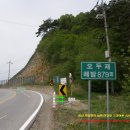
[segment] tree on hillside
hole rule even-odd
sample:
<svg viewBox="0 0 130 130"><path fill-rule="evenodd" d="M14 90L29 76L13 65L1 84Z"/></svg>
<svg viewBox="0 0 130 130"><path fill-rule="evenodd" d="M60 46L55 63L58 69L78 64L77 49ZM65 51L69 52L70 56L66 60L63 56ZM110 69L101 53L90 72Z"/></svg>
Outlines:
<svg viewBox="0 0 130 130"><path fill-rule="evenodd" d="M59 23L59 25L60 29L71 30L72 27L74 23L74 16L72 15L67 14L62 16L61 16L59 20L60 25Z"/></svg>
<svg viewBox="0 0 130 130"><path fill-rule="evenodd" d="M108 22L111 30L113 34L112 35L112 47L113 51L119 54L121 54L121 49L123 49L127 51L127 49L130 44L130 2L122 1L120 2L119 2L115 4L110 5L110 9L108 11L107 9L108 18Z"/></svg>
<svg viewBox="0 0 130 130"><path fill-rule="evenodd" d="M56 29L54 28L58 27L59 23L58 20L53 20L50 18L48 19L44 21L43 20L43 24L39 26L38 32L36 32L37 36L37 37L42 34L43 35L50 31L51 30Z"/></svg>

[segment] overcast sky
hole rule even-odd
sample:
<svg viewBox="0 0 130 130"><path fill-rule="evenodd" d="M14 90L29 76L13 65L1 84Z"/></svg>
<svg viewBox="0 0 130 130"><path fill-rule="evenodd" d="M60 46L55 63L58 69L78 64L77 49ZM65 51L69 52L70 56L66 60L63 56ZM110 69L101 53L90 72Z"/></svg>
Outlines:
<svg viewBox="0 0 130 130"><path fill-rule="evenodd" d="M40 40L40 37L36 37L35 32L37 32L39 25L41 25L43 20L44 20L51 17L52 19L56 19L65 14L71 14L76 15L80 13L81 12L85 12L89 11L96 5L97 1L98 0L0 0L0 80L5 79L7 79L8 75L8 66L7 62L10 60L14 63L12 64L11 65L11 77L24 67L34 52ZM110 0L106 0L107 2Z"/></svg>

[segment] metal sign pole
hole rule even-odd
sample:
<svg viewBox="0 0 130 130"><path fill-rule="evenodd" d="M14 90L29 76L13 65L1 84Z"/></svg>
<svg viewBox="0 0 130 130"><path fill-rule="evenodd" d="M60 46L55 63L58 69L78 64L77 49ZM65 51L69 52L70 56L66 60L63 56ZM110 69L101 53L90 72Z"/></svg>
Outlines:
<svg viewBox="0 0 130 130"><path fill-rule="evenodd" d="M110 112L109 109L109 81L107 79L106 83L106 87L107 97L107 112L108 116L107 117L107 130L110 130L110 126L109 117Z"/></svg>
<svg viewBox="0 0 130 130"><path fill-rule="evenodd" d="M90 105L91 93L91 80L88 80L88 130L90 130L90 121L89 123L90 117L89 118L90 113Z"/></svg>
<svg viewBox="0 0 130 130"><path fill-rule="evenodd" d="M69 73L69 78L70 90L70 94L72 98L72 80L73 76L72 78L72 73Z"/></svg>

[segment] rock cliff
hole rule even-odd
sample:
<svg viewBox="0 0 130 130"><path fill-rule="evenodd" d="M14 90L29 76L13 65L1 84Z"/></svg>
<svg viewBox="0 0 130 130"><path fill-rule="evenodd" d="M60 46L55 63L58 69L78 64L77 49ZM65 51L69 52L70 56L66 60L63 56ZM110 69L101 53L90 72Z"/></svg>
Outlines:
<svg viewBox="0 0 130 130"><path fill-rule="evenodd" d="M38 82L42 82L46 80L47 80L49 67L45 57L41 55L41 54L36 51L29 60L25 67L20 71L12 78L16 79L14 78L30 77L34 76L37 81Z"/></svg>

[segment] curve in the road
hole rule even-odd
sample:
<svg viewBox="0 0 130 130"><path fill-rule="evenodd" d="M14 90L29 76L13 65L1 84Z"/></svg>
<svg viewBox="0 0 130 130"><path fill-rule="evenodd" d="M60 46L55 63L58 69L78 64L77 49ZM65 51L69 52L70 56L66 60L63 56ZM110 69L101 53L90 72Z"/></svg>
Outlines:
<svg viewBox="0 0 130 130"><path fill-rule="evenodd" d="M0 89L0 124L0 130L25 130L29 129L29 128L32 124L36 116L40 110L44 101L43 97L40 93L28 90L21 91L5 89Z"/></svg>
<svg viewBox="0 0 130 130"><path fill-rule="evenodd" d="M33 122L36 116L40 110L42 106L44 99L43 101L43 97L40 93L32 91L32 92L36 93L41 97L41 101L39 105L35 111L33 113L28 119L21 127L19 130L25 130L29 129Z"/></svg>

